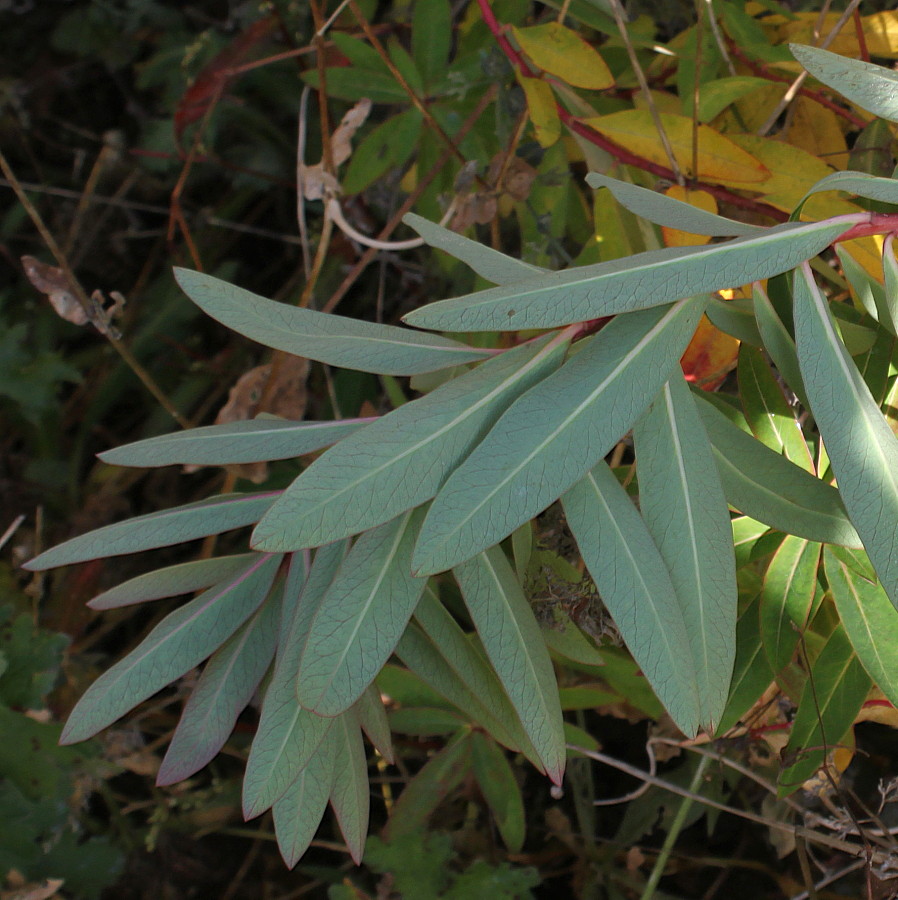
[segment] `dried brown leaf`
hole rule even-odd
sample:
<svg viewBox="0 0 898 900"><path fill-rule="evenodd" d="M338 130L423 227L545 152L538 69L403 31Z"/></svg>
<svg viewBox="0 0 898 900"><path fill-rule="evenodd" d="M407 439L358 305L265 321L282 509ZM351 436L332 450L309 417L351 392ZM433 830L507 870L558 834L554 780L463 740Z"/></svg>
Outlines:
<svg viewBox="0 0 898 900"><path fill-rule="evenodd" d="M75 290L66 277L62 269L42 262L31 256L25 255L20 258L26 275L34 287L46 295L59 316L76 325L86 324L89 320L88 312L78 300Z"/></svg>

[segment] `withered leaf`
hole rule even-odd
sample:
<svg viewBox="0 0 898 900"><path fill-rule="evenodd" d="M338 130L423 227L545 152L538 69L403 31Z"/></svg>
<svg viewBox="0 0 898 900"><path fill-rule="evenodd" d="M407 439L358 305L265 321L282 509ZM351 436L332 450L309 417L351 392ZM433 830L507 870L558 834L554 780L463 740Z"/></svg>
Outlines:
<svg viewBox="0 0 898 900"><path fill-rule="evenodd" d="M61 268L49 265L29 255L20 257L26 275L34 287L46 295L59 316L76 325L86 324L89 320L88 313L79 301L76 294Z"/></svg>

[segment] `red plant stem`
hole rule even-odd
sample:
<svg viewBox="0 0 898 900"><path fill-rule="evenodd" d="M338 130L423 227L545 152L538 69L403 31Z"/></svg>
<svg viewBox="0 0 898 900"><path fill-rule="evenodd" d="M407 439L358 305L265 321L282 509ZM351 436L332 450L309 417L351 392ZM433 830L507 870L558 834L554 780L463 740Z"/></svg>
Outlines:
<svg viewBox="0 0 898 900"><path fill-rule="evenodd" d="M871 213L868 221L854 225L838 238L838 242L879 234L898 233L898 214L889 214Z"/></svg>
<svg viewBox="0 0 898 900"><path fill-rule="evenodd" d="M870 62L870 56L864 32L860 14L858 9L855 9L852 15L859 47L861 61Z"/></svg>

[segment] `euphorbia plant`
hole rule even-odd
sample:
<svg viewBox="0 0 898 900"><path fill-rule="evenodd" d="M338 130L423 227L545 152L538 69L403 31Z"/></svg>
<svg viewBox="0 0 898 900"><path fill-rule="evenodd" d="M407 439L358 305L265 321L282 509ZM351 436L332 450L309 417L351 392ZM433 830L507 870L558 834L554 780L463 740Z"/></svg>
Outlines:
<svg viewBox="0 0 898 900"><path fill-rule="evenodd" d="M410 328L371 324L272 302L199 272L176 271L186 295L216 320L269 347L334 365L396 377L444 372L438 388L378 419L299 423L265 418L156 437L101 454L105 461L121 465L232 464L298 457L330 446L284 492L225 495L99 529L42 553L28 567L38 569L165 546L251 525L250 553L177 565L133 579L93 600L98 609L203 591L163 620L138 648L98 679L74 708L62 740L83 740L207 659L160 770L161 784L191 776L217 753L260 683L266 687L244 782L244 812L249 818L271 808L284 856L291 864L305 851L330 800L354 858L362 857L369 799L362 731L388 760L392 753L384 705L373 681L393 655L501 744L524 754L556 783L562 780L567 752L553 663L521 581L532 548L530 521L559 499L583 560L633 657L680 729L688 736L732 726L790 660L798 638L789 623L808 628L824 602L839 613L820 625L809 698L800 701L792 739L794 750L836 740L850 727L873 681L894 704L898 690L898 442L883 411L896 384L890 361L898 326L898 267L886 242L885 286L862 314L827 300L809 264L822 250L852 237L898 231L898 214L862 213L764 228L734 221L605 175L592 174L589 183L652 222L726 240L701 246L669 248L559 272L540 270L411 215L407 220L427 241L462 260L497 287L422 307L404 317ZM678 363L705 310L742 340L740 405L690 388ZM898 78L890 71L805 46L793 52L814 76L884 118L898 122ZM737 642L737 568L752 563L753 547L768 532L781 532L758 599L743 607ZM808 194L838 189L898 207L898 180L841 171L820 181ZM638 508L604 457L632 430L638 471ZM538 331L507 350L485 350L432 332L470 333ZM468 635L439 599L450 578L457 583L476 633ZM752 284L752 301L727 305L711 292ZM788 769L783 784L797 783L820 759L808 755ZM799 419L760 349L805 408Z"/></svg>

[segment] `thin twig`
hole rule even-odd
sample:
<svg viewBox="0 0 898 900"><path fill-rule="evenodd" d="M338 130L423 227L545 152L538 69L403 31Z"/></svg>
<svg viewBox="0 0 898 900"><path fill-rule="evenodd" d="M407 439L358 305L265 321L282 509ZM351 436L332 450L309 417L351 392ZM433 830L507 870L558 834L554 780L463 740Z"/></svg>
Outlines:
<svg viewBox="0 0 898 900"><path fill-rule="evenodd" d="M713 7L713 0L704 0L711 29L718 48L731 76L737 76L736 68L728 51L725 39L719 27Z"/></svg>

